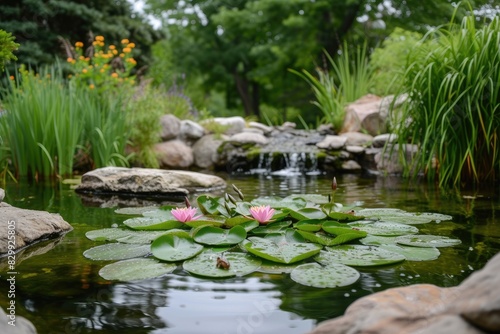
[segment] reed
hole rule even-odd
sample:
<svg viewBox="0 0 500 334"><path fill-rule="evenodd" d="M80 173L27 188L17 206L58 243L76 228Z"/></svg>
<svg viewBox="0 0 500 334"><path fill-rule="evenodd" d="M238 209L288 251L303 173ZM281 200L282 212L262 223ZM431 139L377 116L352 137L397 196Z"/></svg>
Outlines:
<svg viewBox="0 0 500 334"><path fill-rule="evenodd" d="M400 144L404 144L408 141L419 146L418 153L406 169L406 174L415 176L418 172L424 171L430 180L438 180L440 185L455 185L496 181L500 171L500 150L499 139L500 117L500 20L497 16L490 23L477 30L475 17L469 16L464 18L459 26L450 25L426 36L424 42L414 50L404 77L404 89L409 93L410 99L404 110L403 119L410 120L409 125L399 127Z"/></svg>

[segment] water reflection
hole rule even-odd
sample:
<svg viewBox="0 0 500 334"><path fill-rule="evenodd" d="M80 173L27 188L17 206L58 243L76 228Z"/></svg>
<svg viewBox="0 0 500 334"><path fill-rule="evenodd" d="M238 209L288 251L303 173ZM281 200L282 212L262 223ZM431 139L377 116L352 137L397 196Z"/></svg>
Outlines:
<svg viewBox="0 0 500 334"><path fill-rule="evenodd" d="M422 211L437 212L453 215L453 221L418 226L422 233L445 235L461 239L463 244L453 248L441 249L441 255L437 260L424 262L409 262L377 268L357 268L361 274L360 280L352 286L334 289L319 289L307 287L293 282L288 275L277 275L256 273L242 278L215 280L193 277L179 268L173 273L157 279L124 283L108 282L99 277L98 272L106 263L87 260L82 255L83 251L97 244L84 236L87 231L121 224L125 218L114 213L112 208L86 207L70 188L35 187L24 184L7 186L6 202L19 207L57 212L73 225L74 230L68 234L48 252L27 258L15 266L20 272L17 283L17 314L26 317L36 325L38 333L307 333L317 322L341 315L352 302L363 296L390 288L418 283L430 283L442 286L453 286L458 284L500 250L500 200L498 188L463 193L445 192L427 183L409 182L397 178L353 175L337 175L338 187L334 200L346 204L356 203L365 207L393 207L415 212ZM228 183L237 185L249 200L261 196L287 196L293 194L326 194L330 192L331 177L322 175L283 177L261 175L243 176L223 175ZM6 294L0 294L0 303L4 308L8 302ZM1 280L0 291L6 291L6 282ZM211 193L220 197L223 192ZM196 195L191 197L194 204Z"/></svg>

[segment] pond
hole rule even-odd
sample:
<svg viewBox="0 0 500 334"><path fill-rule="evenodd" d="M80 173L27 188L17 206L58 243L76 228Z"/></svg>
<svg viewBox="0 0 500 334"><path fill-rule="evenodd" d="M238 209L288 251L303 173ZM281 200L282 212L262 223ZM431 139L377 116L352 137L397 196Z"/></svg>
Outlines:
<svg viewBox="0 0 500 334"><path fill-rule="evenodd" d="M7 183L5 202L19 207L60 213L75 229L60 240L41 243L27 249L33 255L17 263L16 299L17 315L26 317L34 323L39 333L305 333L313 328L318 322L341 315L350 304L360 297L389 288L419 283L430 283L445 287L457 285L474 271L479 269L500 250L500 192L498 187L480 191L456 192L452 191L444 192L424 182L408 182L398 178L373 176L339 175L337 179L339 187L334 200L346 204L355 204L368 208L398 208L411 212L434 212L452 215L452 221L419 225L420 233L441 235L461 239L462 245L440 249L442 253L437 260L421 262L407 261L394 265L358 269L362 277L354 284L346 287L322 289L304 286L292 281L288 275L254 273L247 276L227 279L212 279L195 277L179 267L172 273L158 278L132 282L105 281L97 273L106 264L84 258L82 252L100 243L89 240L84 236L87 231L119 225L127 218L114 212L115 208L84 206L80 197L67 185L50 186ZM238 176L222 175L229 184L235 184L249 198L272 195L284 197L293 194L326 194L330 193L331 177L322 175L300 176ZM5 309L8 304L7 283L3 278L0 282L0 305ZM190 202L195 203L195 195Z"/></svg>

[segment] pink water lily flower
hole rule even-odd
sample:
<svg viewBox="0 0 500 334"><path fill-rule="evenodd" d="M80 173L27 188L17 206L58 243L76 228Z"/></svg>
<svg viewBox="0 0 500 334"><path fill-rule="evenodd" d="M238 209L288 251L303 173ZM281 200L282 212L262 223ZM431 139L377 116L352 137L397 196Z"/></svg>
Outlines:
<svg viewBox="0 0 500 334"><path fill-rule="evenodd" d="M195 216L197 212L197 209L192 207L187 207L183 208L180 208L172 209L171 212L175 219L179 221L184 223L195 220L201 217L202 215Z"/></svg>
<svg viewBox="0 0 500 334"><path fill-rule="evenodd" d="M259 206L256 206L250 207L249 211L254 219L258 221L260 224L264 224L270 222L274 214L275 210L268 205L265 206L263 205Z"/></svg>

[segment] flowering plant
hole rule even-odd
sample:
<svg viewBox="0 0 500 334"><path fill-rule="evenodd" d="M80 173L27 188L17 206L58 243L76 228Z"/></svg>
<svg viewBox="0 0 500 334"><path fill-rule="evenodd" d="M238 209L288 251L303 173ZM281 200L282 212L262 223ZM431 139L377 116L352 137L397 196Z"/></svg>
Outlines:
<svg viewBox="0 0 500 334"><path fill-rule="evenodd" d="M184 223L198 219L203 215L201 215L195 216L197 212L197 209L192 207L186 207L184 208L180 208L172 209L171 212L175 219L179 221L180 222Z"/></svg>
<svg viewBox="0 0 500 334"><path fill-rule="evenodd" d="M96 36L91 46L84 52L84 44L79 41L75 43L74 51L74 55L67 58L67 62L72 66L75 74L70 77L74 80L92 89L96 89L105 90L106 88L115 87L126 84L130 85L134 85L134 78L131 74L132 69L136 66L136 61L132 56L132 51L136 46L127 39L121 40L121 49L112 44L106 47L103 36Z"/></svg>
<svg viewBox="0 0 500 334"><path fill-rule="evenodd" d="M256 206L250 207L249 211L253 218L259 222L261 224L266 224L270 222L274 214L275 210L268 205L263 205L259 206Z"/></svg>

